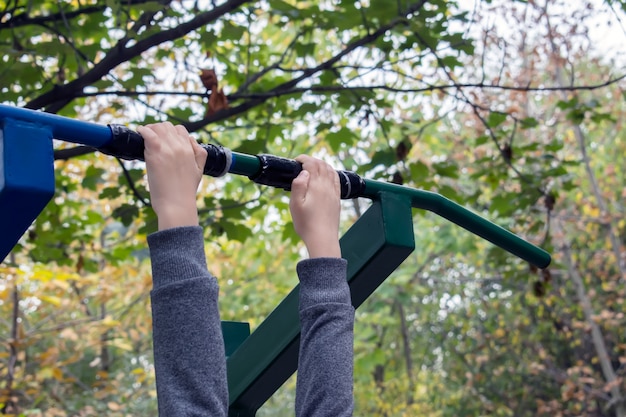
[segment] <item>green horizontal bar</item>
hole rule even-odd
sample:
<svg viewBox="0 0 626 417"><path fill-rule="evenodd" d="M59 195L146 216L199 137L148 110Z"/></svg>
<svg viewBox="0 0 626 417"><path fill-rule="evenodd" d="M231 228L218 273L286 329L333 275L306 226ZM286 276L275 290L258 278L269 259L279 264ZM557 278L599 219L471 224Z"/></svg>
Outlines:
<svg viewBox="0 0 626 417"><path fill-rule="evenodd" d="M248 176L253 176L259 172L261 168L260 162L257 156L240 153L236 152L232 152L232 162L229 171L231 173Z"/></svg>
<svg viewBox="0 0 626 417"><path fill-rule="evenodd" d="M364 179L365 185L365 192L360 196L376 200L381 192L389 193L409 198L413 208L428 210L446 219L487 240L501 248L540 268L545 268L551 263L551 257L549 253L490 221L480 216L439 194L423 190L415 189L395 184L372 180ZM242 175L253 176L261 169L259 159L255 156L232 152L233 162L229 172Z"/></svg>
<svg viewBox="0 0 626 417"><path fill-rule="evenodd" d="M427 191L415 189L394 184L375 181L365 180L366 185L365 196L375 199L381 193L390 193L405 196L411 200L412 207L427 210L447 219L473 233L483 238L540 268L546 268L551 262L551 255L542 249L524 240L516 235L476 214L439 194Z"/></svg>

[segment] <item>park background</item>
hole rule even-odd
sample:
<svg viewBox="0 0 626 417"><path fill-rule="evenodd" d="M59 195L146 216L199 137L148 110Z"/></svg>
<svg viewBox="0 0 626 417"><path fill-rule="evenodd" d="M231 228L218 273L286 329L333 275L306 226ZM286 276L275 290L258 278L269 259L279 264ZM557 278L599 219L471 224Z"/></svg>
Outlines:
<svg viewBox="0 0 626 417"><path fill-rule="evenodd" d="M357 311L355 335L355 416L626 416L626 343L624 310L626 293L625 152L626 2L617 0L465 1L351 0L296 1L88 0L0 1L0 102L93 122L138 125L164 120L186 125L197 139L249 154L269 153L291 158L306 152L367 178L438 192L553 253L553 264L541 271L432 213L414 210L416 250ZM30 416L156 416L149 293L152 284L145 236L156 229L142 163L118 160L85 147L55 141L56 196L0 266L0 414ZM222 319L250 322L253 330L296 284L295 265L305 254L289 220L287 194L231 174L220 179L204 178L198 196L209 267L220 281ZM259 416L293 416L295 378L290 379L259 412ZM342 233L368 208L369 200L344 201ZM214 83L206 83L207 72L214 71Z"/></svg>

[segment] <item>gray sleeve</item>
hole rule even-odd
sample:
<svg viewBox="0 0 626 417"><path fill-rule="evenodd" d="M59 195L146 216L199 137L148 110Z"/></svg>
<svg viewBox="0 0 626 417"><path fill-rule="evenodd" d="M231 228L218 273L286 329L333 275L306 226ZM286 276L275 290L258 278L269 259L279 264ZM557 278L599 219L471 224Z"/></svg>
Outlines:
<svg viewBox="0 0 626 417"><path fill-rule="evenodd" d="M344 417L351 416L354 408L353 391L353 343L354 309L351 303L350 292L346 278L347 261L339 258L317 258L302 261L298 264L297 270L300 281L300 312L301 336L296 394L296 417Z"/></svg>
<svg viewBox="0 0 626 417"><path fill-rule="evenodd" d="M160 417L179 416L226 416L228 411L228 394L224 345L218 307L218 281L207 271L202 230L200 227L181 227L158 232L148 237L153 273L152 306L154 359L159 413Z"/></svg>

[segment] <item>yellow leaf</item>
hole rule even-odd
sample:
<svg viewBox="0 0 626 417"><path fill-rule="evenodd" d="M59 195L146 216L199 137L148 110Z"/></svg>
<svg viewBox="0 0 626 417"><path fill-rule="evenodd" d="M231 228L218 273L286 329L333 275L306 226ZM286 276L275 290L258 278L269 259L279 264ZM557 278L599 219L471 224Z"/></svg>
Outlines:
<svg viewBox="0 0 626 417"><path fill-rule="evenodd" d="M501 338L505 336L506 334L505 330L503 328L499 328L494 331L494 336L497 338Z"/></svg>
<svg viewBox="0 0 626 417"><path fill-rule="evenodd" d="M142 368L136 368L132 370L131 373L134 374L140 375L145 373L145 370Z"/></svg>
<svg viewBox="0 0 626 417"><path fill-rule="evenodd" d="M112 339L109 343L110 346L118 348L124 350L128 351L132 351L133 350L133 346L128 342L122 339L118 338L116 339Z"/></svg>
<svg viewBox="0 0 626 417"><path fill-rule="evenodd" d="M58 381L62 381L64 380L63 376L63 372L58 368L53 368L53 377Z"/></svg>
<svg viewBox="0 0 626 417"><path fill-rule="evenodd" d="M141 336L139 332L135 329L130 329L128 333L129 333L129 336L132 341L135 342L139 341L141 338Z"/></svg>
<svg viewBox="0 0 626 417"><path fill-rule="evenodd" d="M117 320L115 320L109 315L107 315L102 321L101 323L106 326L109 327L114 327L120 324L121 323Z"/></svg>
<svg viewBox="0 0 626 417"><path fill-rule="evenodd" d="M50 367L45 367L41 369L37 374L39 378L44 379L52 378L54 374L54 373L53 369Z"/></svg>
<svg viewBox="0 0 626 417"><path fill-rule="evenodd" d="M40 298L39 299L43 301L53 305L57 307L61 306L62 302L62 298L55 296L43 295L38 297Z"/></svg>

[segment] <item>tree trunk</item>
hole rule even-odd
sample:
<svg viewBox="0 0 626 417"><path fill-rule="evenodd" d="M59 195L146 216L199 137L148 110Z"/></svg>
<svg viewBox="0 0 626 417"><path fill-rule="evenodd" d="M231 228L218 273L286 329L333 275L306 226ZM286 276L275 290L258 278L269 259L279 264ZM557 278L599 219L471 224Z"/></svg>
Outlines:
<svg viewBox="0 0 626 417"><path fill-rule="evenodd" d="M563 259L576 290L577 296L582 307L585 319L591 330L592 343L594 347L601 367L602 373L607 384L611 386L610 390L612 397L608 404L606 404L606 408L615 407L615 416L622 417L626 416L626 410L624 406L624 401L615 371L614 371L601 329L594 320L594 310L586 290L584 281L578 270L575 266L569 242L564 240L561 249L563 255ZM554 224L557 229L560 229L560 223L556 220Z"/></svg>

